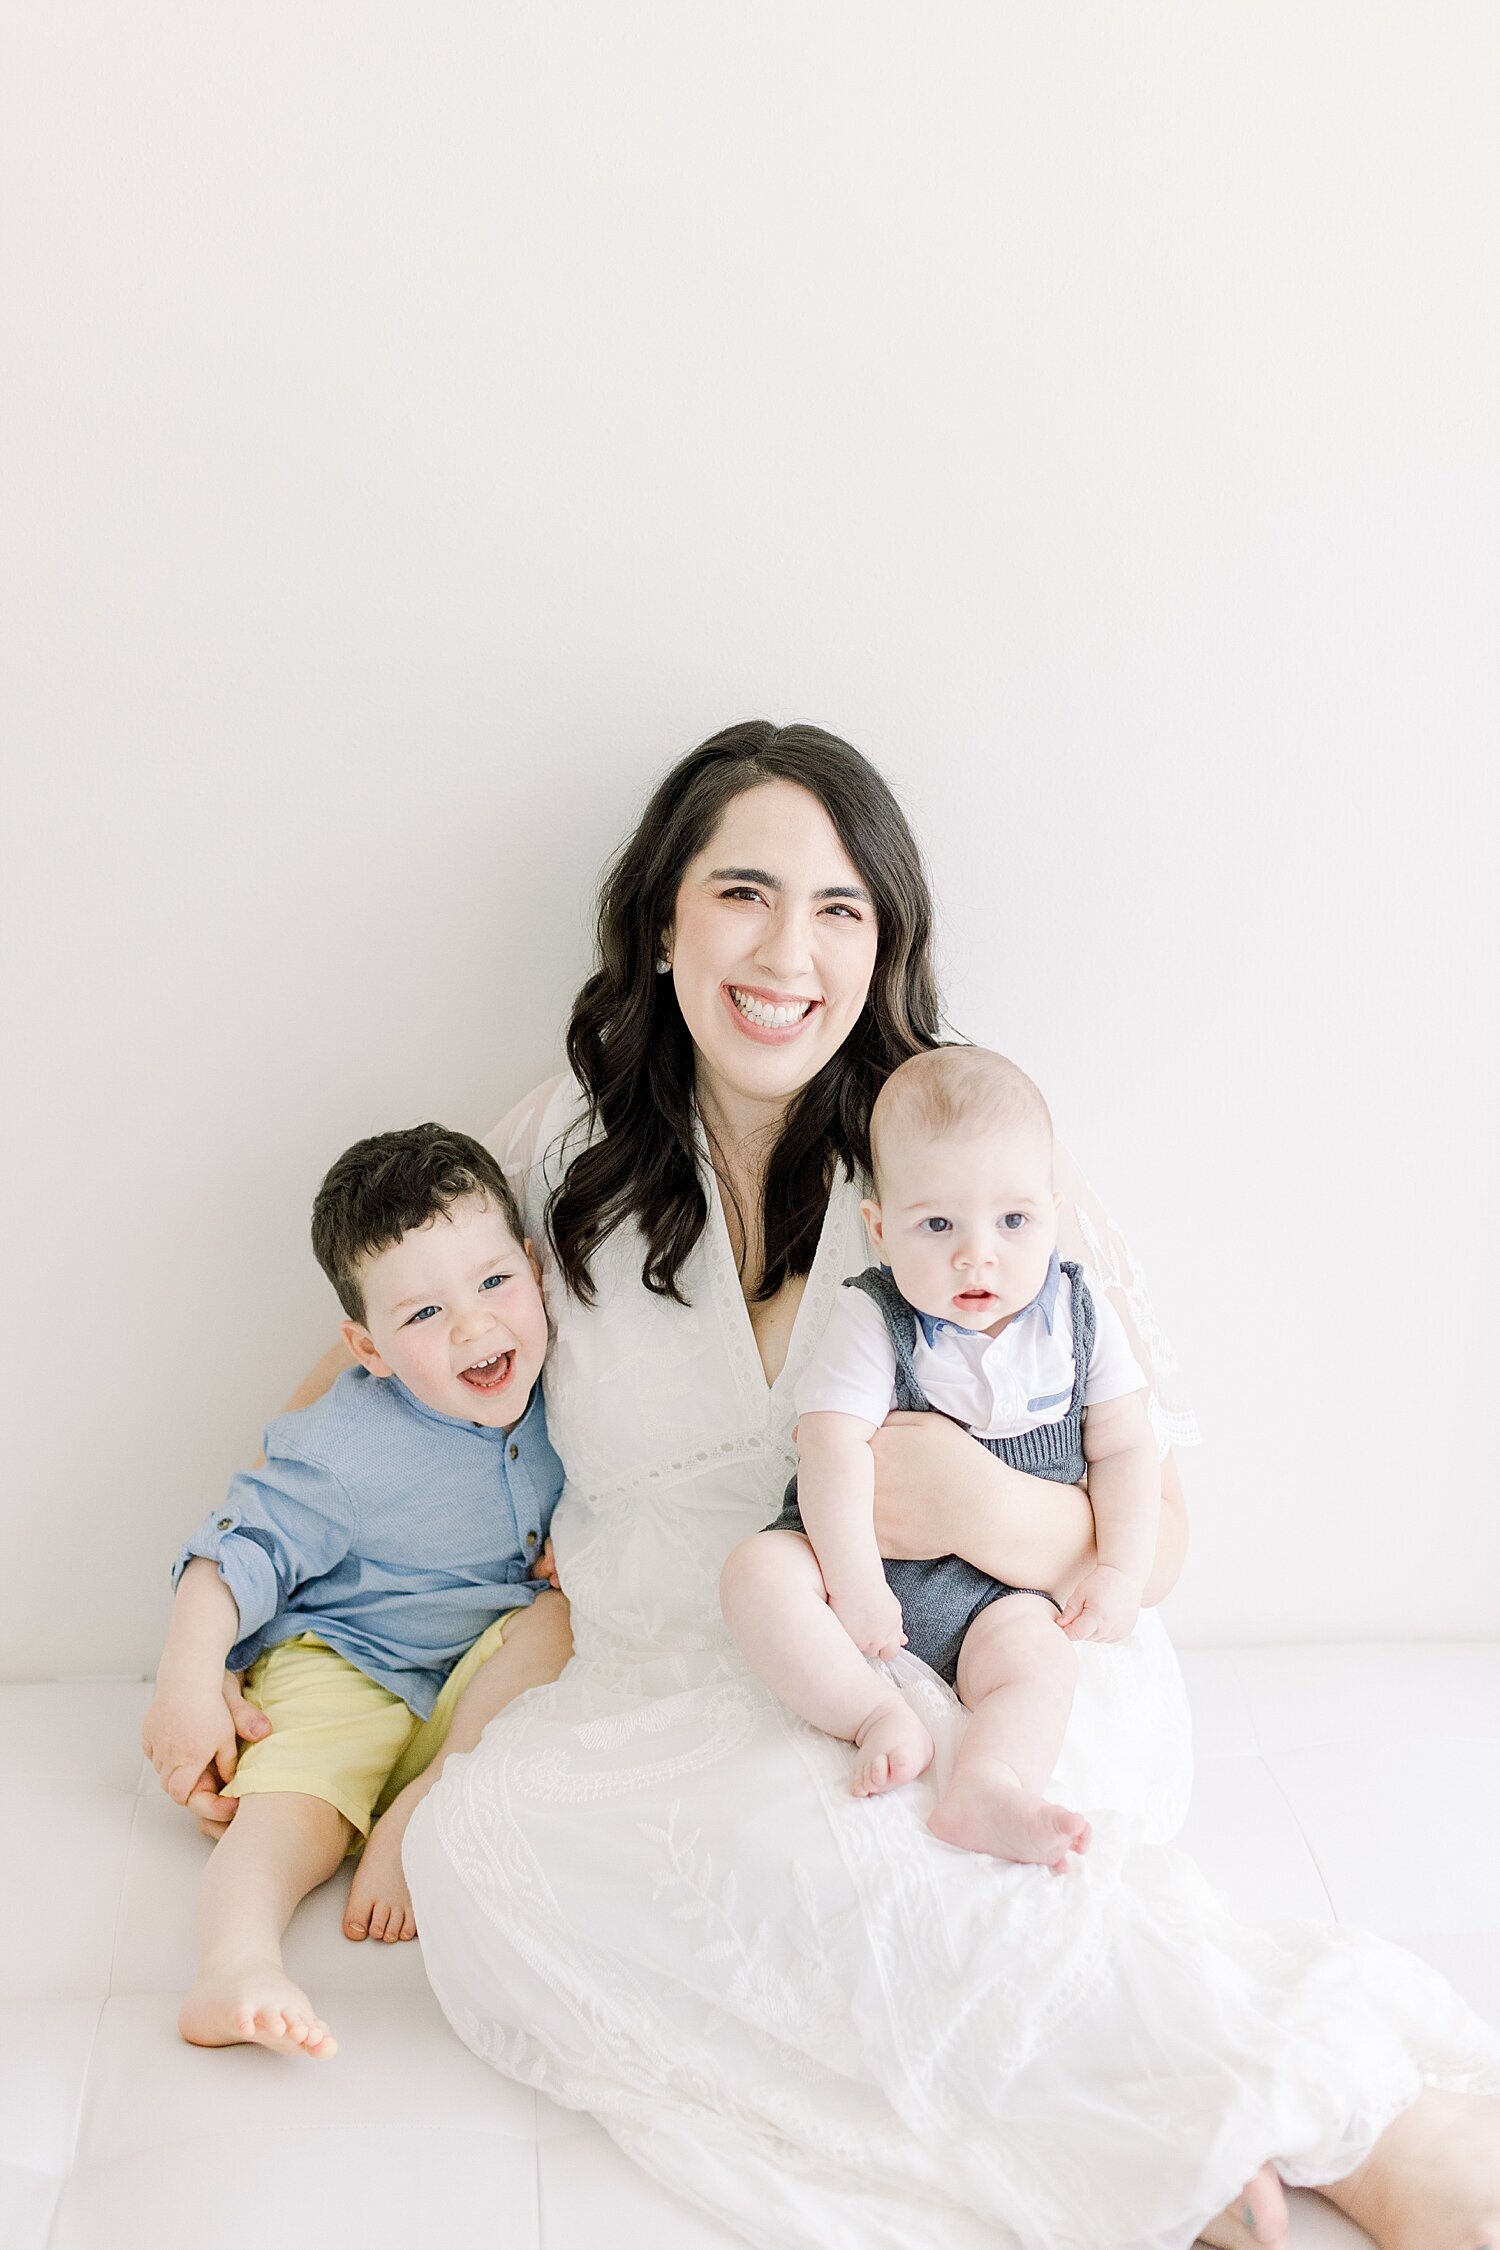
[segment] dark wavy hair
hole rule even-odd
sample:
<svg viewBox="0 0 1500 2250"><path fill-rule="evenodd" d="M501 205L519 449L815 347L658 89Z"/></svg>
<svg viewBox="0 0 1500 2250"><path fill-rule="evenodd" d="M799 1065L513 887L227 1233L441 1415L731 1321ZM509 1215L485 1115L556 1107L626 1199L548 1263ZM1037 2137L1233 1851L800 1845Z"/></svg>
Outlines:
<svg viewBox="0 0 1500 2250"><path fill-rule="evenodd" d="M483 1196L500 1212L519 1250L525 1239L524 1221L499 1165L483 1145L464 1134L431 1122L367 1137L347 1148L329 1169L317 1193L312 1212L312 1248L348 1316L363 1325L365 1315L361 1269L365 1259L397 1244L407 1233L423 1228L469 1195Z"/></svg>
<svg viewBox="0 0 1500 2250"><path fill-rule="evenodd" d="M855 1175L870 1170L870 1110L883 1080L906 1057L940 1044L940 1008L932 957L932 903L925 869L904 814L879 772L848 743L816 727L751 720L717 733L678 762L656 787L634 832L604 873L598 910L598 965L577 996L567 1031L566 1054L586 1097L592 1143L575 1155L547 1204L548 1232L568 1288L585 1303L595 1302L590 1256L622 1223L635 1219L646 1241L641 1279L648 1290L686 1304L679 1276L708 1219L693 1138L694 1049L670 981L654 972L687 864L705 848L733 799L762 783L785 780L807 790L823 807L876 907L877 955L865 1006L844 1045L790 1102L768 1164L764 1194L764 1268L758 1296L769 1300L789 1277L810 1270L836 1165Z"/></svg>

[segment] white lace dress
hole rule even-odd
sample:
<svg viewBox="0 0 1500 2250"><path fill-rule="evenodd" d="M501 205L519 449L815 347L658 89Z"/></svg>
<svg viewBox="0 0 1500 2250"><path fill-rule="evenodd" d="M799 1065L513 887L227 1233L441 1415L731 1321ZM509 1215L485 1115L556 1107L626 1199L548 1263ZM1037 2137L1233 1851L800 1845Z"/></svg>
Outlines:
<svg viewBox="0 0 1500 2250"><path fill-rule="evenodd" d="M642 1289L638 1236L617 1234L594 1263L599 1302L585 1311L548 1276L556 1340L546 1379L551 1431L568 1473L553 1532L578 1653L560 1680L501 1714L472 1756L453 1760L412 1824L405 1847L429 1977L456 2032L493 2066L597 2117L631 2158L767 2250L1182 2250L1268 2155L1290 2180L1314 2184L1347 2172L1426 2081L1500 2089L1500 2042L1425 1965L1372 1937L1304 1925L1237 1925L1188 1860L1165 1847L1184 1810L1191 1763L1185 1702L1169 1642L1149 1612L1128 1644L1079 1647L1081 1686L1056 1789L1095 1819L1092 1851L1063 1877L958 1851L927 1833L933 1779L872 1801L848 1793L849 1751L789 1715L747 1671L721 1625L716 1580L730 1546L774 1515L793 1462L790 1396L841 1279L868 1262L853 1184L834 1191L781 1377L766 1386L710 1171L711 1221L685 1272L688 1310ZM494 1142L521 1195L533 1241L578 1096L566 1080L515 1112ZM1121 1245L1075 1189L1067 1248L1113 1296L1156 1376L1168 1365ZM894 1668L949 1760L965 1715L932 1674L908 1657Z"/></svg>

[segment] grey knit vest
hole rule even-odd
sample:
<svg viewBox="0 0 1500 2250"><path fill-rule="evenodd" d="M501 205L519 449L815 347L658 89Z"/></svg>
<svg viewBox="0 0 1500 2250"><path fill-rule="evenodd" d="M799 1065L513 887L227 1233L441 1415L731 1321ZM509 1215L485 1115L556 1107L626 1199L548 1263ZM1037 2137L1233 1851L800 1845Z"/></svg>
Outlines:
<svg viewBox="0 0 1500 2250"><path fill-rule="evenodd" d="M987 1449L1013 1467L1033 1475L1068 1483L1082 1482L1087 1467L1082 1445L1083 1401L1095 1333L1095 1313L1090 1293L1077 1263L1061 1261L1061 1269L1071 1283L1075 1377L1069 1407L1062 1419L1010 1438L978 1439ZM871 1298L882 1313L896 1359L896 1411L932 1411L916 1377L912 1353L919 1333L916 1312L901 1292L888 1268L872 1268L845 1280L844 1286L861 1290Z"/></svg>

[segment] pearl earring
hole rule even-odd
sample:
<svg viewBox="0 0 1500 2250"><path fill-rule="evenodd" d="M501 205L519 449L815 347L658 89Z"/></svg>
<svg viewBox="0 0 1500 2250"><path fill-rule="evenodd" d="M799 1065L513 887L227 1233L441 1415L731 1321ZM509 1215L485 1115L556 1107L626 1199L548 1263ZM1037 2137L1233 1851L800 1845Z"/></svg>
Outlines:
<svg viewBox="0 0 1500 2250"><path fill-rule="evenodd" d="M661 975L670 973L671 965L670 960L664 957L658 957L655 966L656 974Z"/></svg>

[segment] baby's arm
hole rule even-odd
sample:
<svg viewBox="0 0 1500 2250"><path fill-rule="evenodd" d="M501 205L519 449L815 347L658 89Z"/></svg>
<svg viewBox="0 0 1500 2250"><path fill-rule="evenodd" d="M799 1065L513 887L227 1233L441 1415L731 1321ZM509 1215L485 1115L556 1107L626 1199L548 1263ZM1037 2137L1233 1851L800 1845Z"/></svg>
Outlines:
<svg viewBox="0 0 1500 2250"><path fill-rule="evenodd" d="M224 1660L240 1633L238 1604L214 1562L197 1557L187 1563L178 1584L168 1635L157 1673L156 1692L143 1721L141 1744L163 1787L176 1803L183 1806L200 1786L213 1789L233 1776L237 1758L235 1729L221 1691Z"/></svg>
<svg viewBox="0 0 1500 2250"><path fill-rule="evenodd" d="M1158 1457L1146 1410L1145 1390L1136 1390L1084 1410L1083 1449L1089 1465L1088 1494L1094 1517L1098 1561L1075 1588L1059 1620L1072 1639L1121 1640L1133 1630L1155 1552L1161 1497Z"/></svg>
<svg viewBox="0 0 1500 2250"><path fill-rule="evenodd" d="M874 1465L870 1444L877 1425L850 1414L828 1411L803 1412L798 1421L798 1502L805 1530L817 1557L831 1609L865 1656L890 1656L905 1642L899 1603L887 1584L873 1529Z"/></svg>

